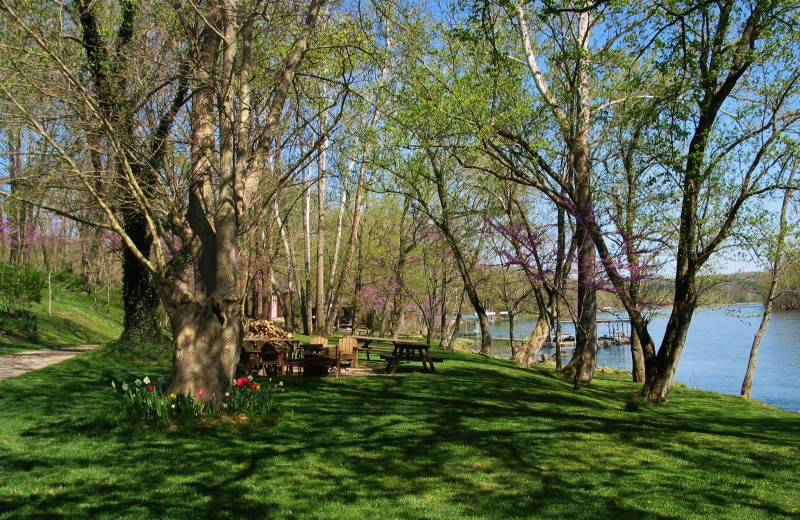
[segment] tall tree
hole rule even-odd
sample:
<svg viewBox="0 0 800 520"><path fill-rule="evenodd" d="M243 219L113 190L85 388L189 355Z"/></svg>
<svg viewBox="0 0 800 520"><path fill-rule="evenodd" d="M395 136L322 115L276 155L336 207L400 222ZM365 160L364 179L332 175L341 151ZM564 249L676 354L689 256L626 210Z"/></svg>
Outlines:
<svg viewBox="0 0 800 520"><path fill-rule="evenodd" d="M756 368L758 355L761 341L768 327L775 301L779 295L778 288L778 283L785 260L785 252L787 237L789 230L787 218L793 193L793 184L799 160L795 155L787 183L790 187L785 190L781 207L777 234L774 240L774 246L768 246L772 262L769 271L769 288L764 303L761 322L753 340L744 379L741 388L741 395L747 398L751 398L752 386Z"/></svg>
<svg viewBox="0 0 800 520"><path fill-rule="evenodd" d="M94 93L104 120L113 125L118 139L125 143L134 143L137 138L135 131L137 106L144 100L139 96L133 96L128 92L132 89L131 61L133 42L141 7L137 2L126 0L120 2L119 20L115 28L111 19L102 20L98 14L99 4L77 0L72 6L75 10L73 16L80 24L82 45L85 55L85 66L91 73L92 83L89 87ZM156 318L159 299L149 271L129 248L123 251L123 302L124 316L121 340L132 343L161 340L161 330ZM124 177L125 173L122 169L128 167L147 197L151 195L150 188L154 183L153 172L161 168L164 157L164 141L168 138L170 128L177 113L187 98L187 87L185 76L174 95L173 103L174 109L167 111L150 137L149 150L131 157L125 162L117 162L117 176ZM145 215L137 207L134 199L121 201L121 216L124 230L143 257L148 259L153 238L149 232ZM107 42L102 34L113 34L114 38Z"/></svg>
<svg viewBox="0 0 800 520"><path fill-rule="evenodd" d="M168 145L158 148L172 154L160 169L147 162L149 186L137 172L141 151L108 115L97 92L83 83L72 42L81 41L74 29L82 25L76 17L73 24L49 23L60 15L50 4L33 14L34 6L0 1L2 24L27 36L27 46L3 50L4 63L26 73L13 79L4 75L0 92L48 143L51 152L59 157L62 170L102 216L95 219L80 218L75 212L59 210L61 214L115 232L153 278L169 318L173 339L173 368L168 390L175 393L205 391L205 397L221 399L231 382L242 335L243 284L239 280L238 258L241 223L253 194L248 194L248 171L237 171L237 136L246 135L237 85L242 81L252 81L241 61L248 38L271 36L282 43L276 46L254 46L276 65L267 96L259 100L263 126L253 140L270 144L282 123L290 88L307 54L324 0L312 0L303 7L271 5L267 9L234 0L222 0L202 5L174 4L172 12L157 11L148 16L146 30L136 30L130 47L142 50L140 67L153 67L151 75L134 75L139 67L129 67L129 86L152 79L155 87L143 83L142 90L153 92L137 126L156 136L170 111L179 112L184 77L193 101L180 125L168 125L163 131L171 135ZM84 156L66 140L66 133L48 132L34 111L17 96L17 83L34 77L54 108L49 117L81 121L87 128L98 130L105 150L121 172L112 192L102 194L96 190L91 171L83 167ZM140 249L126 229L121 208L127 204L145 217L144 226L151 239L149 253ZM152 127L145 117L150 110L161 115ZM253 19L253 31L242 31L247 19ZM264 149L255 142L243 154ZM181 129L183 139L172 133L172 128Z"/></svg>
<svg viewBox="0 0 800 520"><path fill-rule="evenodd" d="M730 236L744 204L753 197L777 185L771 166L783 133L797 122L796 101L800 72L791 60L797 48L796 35L781 28L797 14L796 2L757 1L749 5L730 0L715 4L694 3L678 4L678 10L666 10L663 17L672 23L671 42L677 45L667 62L687 84L675 107L690 114L688 139L672 142L686 149L674 154L684 160L674 166L680 192L680 205L673 304L666 330L657 354L646 350L646 377L641 393L648 400L665 401L681 355L698 297L697 278L705 264ZM632 321L644 342L646 334L637 318Z"/></svg>

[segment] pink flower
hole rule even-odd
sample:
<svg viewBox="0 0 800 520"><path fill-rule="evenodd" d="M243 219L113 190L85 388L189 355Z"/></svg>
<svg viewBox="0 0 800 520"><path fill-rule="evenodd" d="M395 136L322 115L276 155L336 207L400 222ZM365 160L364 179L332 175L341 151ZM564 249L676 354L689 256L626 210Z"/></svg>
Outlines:
<svg viewBox="0 0 800 520"><path fill-rule="evenodd" d="M197 391L197 395L199 396L203 396L205 392L205 390L204 389L200 389Z"/></svg>

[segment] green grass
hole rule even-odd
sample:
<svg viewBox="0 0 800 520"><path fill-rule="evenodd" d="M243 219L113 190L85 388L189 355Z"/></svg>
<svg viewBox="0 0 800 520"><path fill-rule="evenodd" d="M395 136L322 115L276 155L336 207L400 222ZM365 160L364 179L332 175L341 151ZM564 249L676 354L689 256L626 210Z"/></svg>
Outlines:
<svg viewBox="0 0 800 520"><path fill-rule="evenodd" d="M117 298L112 303L108 313L106 311L105 298L100 296L95 306L94 296L66 290L52 298L52 315L48 315L48 308L46 294L41 303L34 304L31 310L37 315L39 324L38 330L33 333L21 332L12 328L4 331L0 338L0 356L28 350L62 347L106 342L118 337L121 333L122 311Z"/></svg>
<svg viewBox="0 0 800 520"><path fill-rule="evenodd" d="M800 518L800 418L795 414L729 396L675 387L669 405L626 404L625 396L636 387L620 374L602 374L577 394L548 368L520 369L507 362L464 353L435 352L446 356L433 375L405 365L395 377L323 378L282 377L287 392L279 397L284 416L276 428L260 428L226 422L192 429L118 426L108 417L115 400L108 381L169 375L167 365L123 363L102 349L0 384L0 519L67 518L105 519L274 518L400 519L527 518L617 519L624 518Z"/></svg>

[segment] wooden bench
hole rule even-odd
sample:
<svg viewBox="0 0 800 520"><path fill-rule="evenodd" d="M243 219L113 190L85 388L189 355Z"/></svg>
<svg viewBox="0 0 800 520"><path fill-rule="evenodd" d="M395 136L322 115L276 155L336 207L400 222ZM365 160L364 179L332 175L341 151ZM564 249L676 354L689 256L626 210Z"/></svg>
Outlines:
<svg viewBox="0 0 800 520"><path fill-rule="evenodd" d="M331 368L336 366L336 362L335 358L324 356L310 356L297 359L286 360L286 366L289 368L297 368L303 375L314 376L325 376Z"/></svg>
<svg viewBox="0 0 800 520"><path fill-rule="evenodd" d="M376 347L369 346L365 347L359 347L358 350L360 352L366 352L367 356L367 360L371 360L370 353L387 354L393 354L394 349L390 347Z"/></svg>

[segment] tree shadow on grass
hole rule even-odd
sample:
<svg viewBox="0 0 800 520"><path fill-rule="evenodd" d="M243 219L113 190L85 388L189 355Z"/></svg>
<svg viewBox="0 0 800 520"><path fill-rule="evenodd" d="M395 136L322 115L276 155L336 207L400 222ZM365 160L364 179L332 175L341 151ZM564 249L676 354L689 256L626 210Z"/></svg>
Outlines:
<svg viewBox="0 0 800 520"><path fill-rule="evenodd" d="M505 362L449 355L434 375L413 367L392 377L334 378L284 377L286 392L278 397L284 420L274 429L227 423L192 428L114 427L106 412L115 400L108 380L167 374L165 366L123 365L90 357L11 385L0 384L0 406L21 405L30 420L3 441L11 449L0 457L0 471L21 480L18 486L0 484L1 506L14 518L48 518L67 515L74 518L442 518L676 518L689 516L724 517L789 517L794 512L781 496L773 497L764 490L789 474L776 464L798 464L798 455L773 447L772 431L782 440L797 432L783 424L761 432L762 422L790 415L753 413L741 437L722 413L699 426L697 413L683 413L676 404L624 412L621 386L599 382L574 393L569 383L546 371L520 369ZM732 486L754 453L760 480ZM712 436L726 440L729 453L712 448ZM6 416L19 424L20 410ZM796 475L780 483L795 486ZM746 406L737 419L747 419Z"/></svg>

